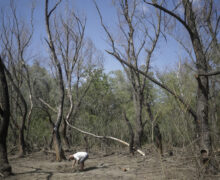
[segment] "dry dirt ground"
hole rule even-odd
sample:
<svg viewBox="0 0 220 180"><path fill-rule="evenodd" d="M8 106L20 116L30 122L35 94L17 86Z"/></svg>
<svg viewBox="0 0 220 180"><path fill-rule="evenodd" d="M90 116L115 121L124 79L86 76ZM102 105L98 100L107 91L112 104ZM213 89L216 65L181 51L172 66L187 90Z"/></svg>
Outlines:
<svg viewBox="0 0 220 180"><path fill-rule="evenodd" d="M179 180L186 179L184 180L198 179L198 171L196 170L195 159L188 155L188 157L182 152L172 151L174 152L171 157L168 152L162 158L154 149L150 148L151 149L145 149L146 157L136 154L132 156L127 153L127 149L109 152L108 153L95 151L89 153L89 159L85 163L85 169L82 173L75 166L74 170L71 166L73 162L67 161L58 162L54 161L55 157L54 153L42 151L34 152L22 158L18 158L14 155L10 155L9 159L14 175L10 176L4 179L11 180L49 180L86 180L86 179L93 180L113 180L111 179L120 180L134 180L139 179L154 180L173 179ZM206 177L206 179L214 180L220 179L220 174L217 175ZM67 155L73 153L72 151L64 153Z"/></svg>

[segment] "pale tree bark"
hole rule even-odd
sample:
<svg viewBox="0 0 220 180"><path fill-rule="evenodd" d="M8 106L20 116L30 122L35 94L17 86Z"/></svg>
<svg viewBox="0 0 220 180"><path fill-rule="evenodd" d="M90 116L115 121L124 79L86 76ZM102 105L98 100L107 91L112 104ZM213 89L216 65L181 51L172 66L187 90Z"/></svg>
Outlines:
<svg viewBox="0 0 220 180"><path fill-rule="evenodd" d="M156 147L159 151L162 156L163 154L163 148L162 141L162 137L158 122L157 121L157 115L156 113L155 118L152 111L152 109L151 105L148 101L146 105L148 113L150 119L152 132L152 143L153 141Z"/></svg>
<svg viewBox="0 0 220 180"><path fill-rule="evenodd" d="M68 18L64 19L61 15L61 23L55 23L55 27L56 37L55 44L57 51L61 54L63 67L64 67L64 78L66 83L65 86L67 91L67 95L69 103L69 107L66 114L64 114L61 131L62 138L65 146L68 148L70 147L69 141L67 137L67 127L66 120L69 121L71 117L75 116L78 110L80 103L80 99L76 91L73 91L72 87L73 85L73 75L76 79L76 86L79 87L79 80L81 75L79 72L81 69L80 65L84 58L81 57L82 49L84 45L84 36L86 20L81 20L72 10L66 9L67 13L69 14ZM76 95L74 100L73 93L77 94Z"/></svg>
<svg viewBox="0 0 220 180"><path fill-rule="evenodd" d="M76 127L72 125L67 121L66 121L68 126L69 126L74 129L82 133L96 138L103 139L109 139L123 144L129 147L130 145L130 144L120 139L110 136L102 136L96 135L92 133L85 131ZM143 156L146 156L144 152L139 149L135 149L137 152Z"/></svg>
<svg viewBox="0 0 220 180"><path fill-rule="evenodd" d="M2 60L0 56L0 165L1 163L0 170L0 176L6 176L10 174L12 170L11 171L11 167L8 161L7 150L7 143L6 145L7 138L7 134L9 125L10 115L10 109L9 96L8 89L5 72L4 71L4 66Z"/></svg>
<svg viewBox="0 0 220 180"><path fill-rule="evenodd" d="M51 56L52 61L55 66L57 73L59 96L59 100L57 109L58 109L57 115L57 119L55 124L53 137L54 139L54 143L56 154L56 160L59 161L66 159L64 153L61 142L60 131L59 133L61 123L62 121L63 115L64 95L64 88L63 75L62 71L61 64L57 56L54 44L54 40L53 42L50 26L50 17L61 1L58 1L53 8L49 11L48 10L48 0L45 0L45 19L46 27L48 38L46 41L50 50Z"/></svg>

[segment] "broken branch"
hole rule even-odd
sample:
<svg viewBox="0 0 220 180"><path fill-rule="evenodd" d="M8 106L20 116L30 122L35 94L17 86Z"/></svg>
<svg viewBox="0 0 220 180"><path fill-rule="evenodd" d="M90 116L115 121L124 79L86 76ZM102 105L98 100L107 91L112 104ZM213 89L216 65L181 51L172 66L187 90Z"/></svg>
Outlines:
<svg viewBox="0 0 220 180"><path fill-rule="evenodd" d="M101 136L93 134L94 133L87 132L76 127L72 125L66 120L67 125L72 128L84 134L86 134L92 136L96 138L105 139L110 139L121 143L129 147L130 146L129 143L126 142L120 139L110 136ZM143 156L145 156L145 153L142 151L138 149L135 150Z"/></svg>

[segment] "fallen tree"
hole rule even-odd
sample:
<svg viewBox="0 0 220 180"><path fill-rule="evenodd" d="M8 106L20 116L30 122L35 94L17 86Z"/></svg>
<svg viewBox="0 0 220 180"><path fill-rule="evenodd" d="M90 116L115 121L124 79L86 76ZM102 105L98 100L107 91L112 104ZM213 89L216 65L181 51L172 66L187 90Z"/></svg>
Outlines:
<svg viewBox="0 0 220 180"><path fill-rule="evenodd" d="M76 127L72 125L66 120L67 125L72 128L82 133L96 138L103 139L108 139L116 141L125 145L129 147L130 146L129 143L126 142L120 139L110 136L101 136L93 134L94 133L87 132ZM145 156L145 153L139 149L133 149L142 155L143 156Z"/></svg>

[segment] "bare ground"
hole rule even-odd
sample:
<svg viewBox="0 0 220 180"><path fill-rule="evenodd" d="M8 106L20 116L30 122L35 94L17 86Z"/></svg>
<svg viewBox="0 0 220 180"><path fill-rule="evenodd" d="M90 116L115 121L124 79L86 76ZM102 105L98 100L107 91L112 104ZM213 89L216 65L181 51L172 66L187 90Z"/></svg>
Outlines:
<svg viewBox="0 0 220 180"><path fill-rule="evenodd" d="M202 179L198 175L195 158L191 155L187 155L182 152L174 151L173 157L166 153L163 158L152 148L145 149L146 157L144 158L138 154L132 156L127 153L127 149L121 150L118 152L109 152L107 153L95 151L89 153L89 159L85 163L85 170L81 172L77 167L71 168L72 162L66 161L58 162L54 161L55 157L53 153L42 151L34 152L22 158L18 158L15 156L9 156L9 160L13 171L13 175L6 178L8 180L35 180L39 179L54 180L70 180L74 179L87 180L85 179L94 180L111 180L113 179L118 180L122 179L129 180L137 179L158 180L164 179L181 180ZM220 179L220 175L213 176L207 176L205 179L215 180ZM66 152L66 156L72 153L74 152Z"/></svg>

